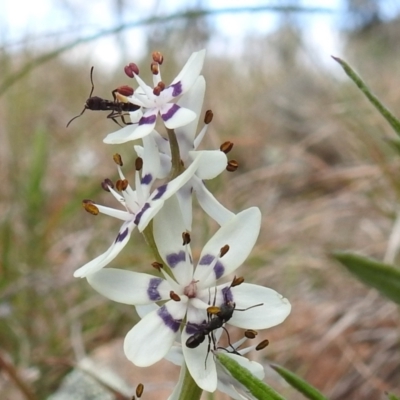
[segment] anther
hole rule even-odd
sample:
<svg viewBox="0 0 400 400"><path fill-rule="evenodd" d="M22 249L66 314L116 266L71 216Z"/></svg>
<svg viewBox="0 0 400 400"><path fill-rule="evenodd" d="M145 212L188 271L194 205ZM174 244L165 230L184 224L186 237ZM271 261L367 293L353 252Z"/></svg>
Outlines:
<svg viewBox="0 0 400 400"><path fill-rule="evenodd" d="M136 389L136 395L139 399L142 395L144 390L144 385L140 383L139 383Z"/></svg>
<svg viewBox="0 0 400 400"><path fill-rule="evenodd" d="M138 66L134 63L130 63L130 64L124 67L125 74L129 77L132 78L134 78L134 74L139 75L139 70Z"/></svg>
<svg viewBox="0 0 400 400"><path fill-rule="evenodd" d="M125 191L129 184L127 179L122 179L124 180L119 179L118 181L117 179L115 186L118 191Z"/></svg>
<svg viewBox="0 0 400 400"><path fill-rule="evenodd" d="M113 155L113 159L115 163L121 167L123 166L122 158L120 154L117 153Z"/></svg>
<svg viewBox="0 0 400 400"><path fill-rule="evenodd" d="M182 245L186 245L190 243L191 241L191 237L189 232L186 231L182 233L182 237L183 243Z"/></svg>
<svg viewBox="0 0 400 400"><path fill-rule="evenodd" d="M238 166L238 162L235 160L230 160L227 165L226 170L230 172L233 172L237 170Z"/></svg>
<svg viewBox="0 0 400 400"><path fill-rule="evenodd" d="M205 114L204 121L204 123L208 125L209 124L211 123L213 118L213 114L212 110L207 110Z"/></svg>
<svg viewBox="0 0 400 400"><path fill-rule="evenodd" d="M228 246L227 244L223 246L220 250L220 257L223 257L229 250L230 249L229 244Z"/></svg>
<svg viewBox="0 0 400 400"><path fill-rule="evenodd" d="M262 350L263 349L269 345L269 340L266 339L266 340L261 341L255 348L256 351Z"/></svg>
<svg viewBox="0 0 400 400"><path fill-rule="evenodd" d="M85 210L89 213L93 215L98 215L99 213L99 209L94 204L91 200L83 200L82 204Z"/></svg>
<svg viewBox="0 0 400 400"><path fill-rule="evenodd" d="M114 188L114 184L113 183L110 179L107 178L105 179L101 182L101 186L105 191L110 192L110 188Z"/></svg>
<svg viewBox="0 0 400 400"><path fill-rule="evenodd" d="M257 336L258 332L254 330L250 329L249 329L244 332L244 336L249 339L253 339Z"/></svg>
<svg viewBox="0 0 400 400"><path fill-rule="evenodd" d="M173 300L177 302L181 301L181 300L180 296L173 291L170 291L170 298Z"/></svg>
<svg viewBox="0 0 400 400"><path fill-rule="evenodd" d="M235 276L231 284L231 288L232 287L238 286L244 282L244 278L242 277L237 277Z"/></svg>
<svg viewBox="0 0 400 400"><path fill-rule="evenodd" d="M232 149L234 145L232 142L228 141L225 142L220 145L220 150L226 154L228 154Z"/></svg>
<svg viewBox="0 0 400 400"><path fill-rule="evenodd" d="M151 264L153 268L157 269L160 272L163 267L163 264L160 263L156 261Z"/></svg>
<svg viewBox="0 0 400 400"><path fill-rule="evenodd" d="M162 53L158 51L154 51L152 54L152 57L153 61L161 65L163 62L163 57Z"/></svg>
<svg viewBox="0 0 400 400"><path fill-rule="evenodd" d="M153 93L155 96L159 96L162 91L160 87L158 86L157 86L153 88Z"/></svg>
<svg viewBox="0 0 400 400"><path fill-rule="evenodd" d="M136 171L140 171L142 169L143 165L143 159L141 157L137 157L135 161L135 167Z"/></svg>
<svg viewBox="0 0 400 400"><path fill-rule="evenodd" d="M159 64L156 62L152 62L150 68L153 75L158 75L159 73Z"/></svg>
<svg viewBox="0 0 400 400"><path fill-rule="evenodd" d="M165 89L166 85L164 82L160 81L157 85L161 90L162 91Z"/></svg>
<svg viewBox="0 0 400 400"><path fill-rule="evenodd" d="M125 96L129 96L133 95L134 91L135 90L131 87L126 85L118 87L115 91L119 94Z"/></svg>

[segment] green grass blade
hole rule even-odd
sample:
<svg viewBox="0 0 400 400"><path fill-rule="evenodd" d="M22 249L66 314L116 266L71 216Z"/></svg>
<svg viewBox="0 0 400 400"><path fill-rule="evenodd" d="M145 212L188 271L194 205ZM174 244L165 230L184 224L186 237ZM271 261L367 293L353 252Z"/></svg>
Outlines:
<svg viewBox="0 0 400 400"><path fill-rule="evenodd" d="M316 400L327 400L327 398L322 395L319 391L304 380L299 377L295 374L291 372L283 367L275 364L271 364L271 366L280 376L284 378L286 382L298 391L304 395L307 399Z"/></svg>
<svg viewBox="0 0 400 400"><path fill-rule="evenodd" d="M368 99L375 107L379 112L388 122L392 127L396 133L396 134L400 136L400 122L381 102L370 90L358 74L343 60L337 57L332 56L332 58L340 64L345 72L350 78L365 95Z"/></svg>
<svg viewBox="0 0 400 400"><path fill-rule="evenodd" d="M353 274L361 281L367 285L376 289L381 293L396 303L400 304L400 271L391 265L385 264L372 259L348 252L338 252L333 253L333 257L339 261Z"/></svg>
<svg viewBox="0 0 400 400"><path fill-rule="evenodd" d="M216 354L218 361L227 369L234 379L247 388L254 397L259 400L285 400L282 396L269 386L262 381L253 376L247 369L242 367L234 360L228 356L224 354Z"/></svg>

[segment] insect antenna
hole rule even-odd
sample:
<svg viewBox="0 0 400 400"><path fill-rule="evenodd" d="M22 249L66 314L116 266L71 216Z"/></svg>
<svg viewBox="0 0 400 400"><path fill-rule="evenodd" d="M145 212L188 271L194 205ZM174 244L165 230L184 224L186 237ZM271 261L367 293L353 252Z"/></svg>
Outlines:
<svg viewBox="0 0 400 400"><path fill-rule="evenodd" d="M94 90L93 74L94 66L92 66L90 72L90 78L92 86L88 99L91 98ZM67 123L66 127L68 128L72 121L80 117L85 111L88 108L86 104L85 105L81 113L78 115L74 117Z"/></svg>

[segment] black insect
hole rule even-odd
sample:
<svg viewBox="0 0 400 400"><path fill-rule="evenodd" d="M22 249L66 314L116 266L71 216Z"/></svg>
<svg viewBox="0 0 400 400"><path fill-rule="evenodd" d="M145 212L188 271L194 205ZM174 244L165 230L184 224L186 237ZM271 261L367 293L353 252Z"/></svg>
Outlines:
<svg viewBox="0 0 400 400"><path fill-rule="evenodd" d="M79 117L88 109L94 111L112 111L107 116L120 126L122 125L115 119L119 117L123 123L123 124L128 125L132 123L126 122L124 115L129 112L132 112L137 110L141 107L126 101L122 101L118 94L124 96L129 96L133 94L133 88L126 86L122 86L112 91L113 100L109 100L103 99L97 96L92 96L94 89L93 77L93 73L94 67L92 67L90 73L90 78L92 86L89 96L87 100L81 113L73 118L68 122L67 127L69 126L72 121Z"/></svg>
<svg viewBox="0 0 400 400"><path fill-rule="evenodd" d="M264 305L262 303L243 309L237 309L235 304L232 300L231 287L241 283L237 283L236 276L231 285L223 290L224 302L220 307L215 307L215 297L213 306L208 307L207 314L208 321L200 325L194 324L188 324L186 329L190 331L192 328L196 332L186 340L186 346L191 349L198 347L204 341L207 336L209 340L207 356L210 350L212 341L215 349L216 347L214 331L220 328L224 329L227 334L230 347L232 347L230 343L229 334L223 325L231 319L235 310L238 311L245 311L249 309Z"/></svg>

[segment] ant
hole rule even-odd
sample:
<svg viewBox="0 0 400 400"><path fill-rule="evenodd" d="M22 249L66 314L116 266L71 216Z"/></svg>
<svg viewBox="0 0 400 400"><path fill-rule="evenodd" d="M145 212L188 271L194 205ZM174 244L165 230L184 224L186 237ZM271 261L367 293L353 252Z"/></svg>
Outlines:
<svg viewBox="0 0 400 400"><path fill-rule="evenodd" d="M249 309L263 305L263 303L257 304L244 309L237 309L235 304L231 299L232 297L231 288L240 284L243 282L243 278L236 278L235 276L230 286L223 289L222 290L224 298L224 303L219 307L215 306L216 297L216 293L215 293L213 305L207 308L207 312L208 322L204 322L201 324L188 324L189 331L193 330L195 333L186 340L186 347L193 349L199 346L204 341L207 335L209 340L206 361L211 347L211 341L216 348L214 331L220 328L224 329L227 334L230 348L234 347L230 344L229 333L223 325L232 318L234 311L245 311Z"/></svg>
<svg viewBox="0 0 400 400"><path fill-rule="evenodd" d="M122 121L126 126L132 123L126 122L124 118L124 113L131 112L138 110L140 106L127 102L122 101L121 95L124 96L128 96L133 94L133 89L128 86L122 86L112 91L113 100L109 100L103 99L97 96L92 96L94 89L93 76L93 72L94 68L92 65L90 72L90 78L92 86L89 96L87 100L81 113L73 118L68 122L67 127L69 126L71 122L82 115L87 109L95 111L107 111L111 110L111 113L106 117L113 120L117 124L121 126L115 118L120 117Z"/></svg>

